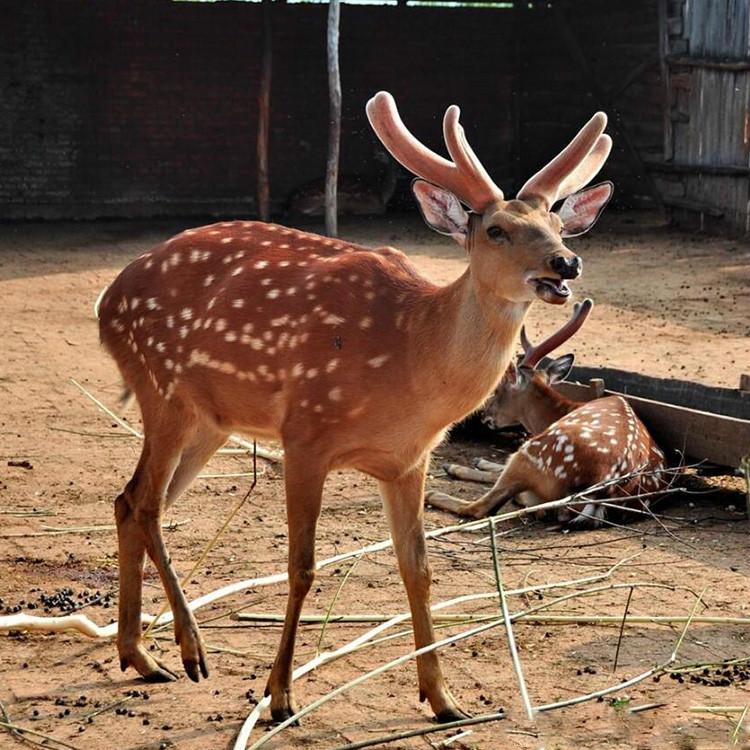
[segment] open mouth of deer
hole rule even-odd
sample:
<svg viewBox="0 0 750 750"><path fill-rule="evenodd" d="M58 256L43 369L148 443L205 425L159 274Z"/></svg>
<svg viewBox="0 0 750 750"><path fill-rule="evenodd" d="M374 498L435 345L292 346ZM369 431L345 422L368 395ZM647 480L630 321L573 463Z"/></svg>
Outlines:
<svg viewBox="0 0 750 750"><path fill-rule="evenodd" d="M553 304L561 304L567 301L571 293L571 291L564 279L549 277L536 277L528 279L528 283L533 287L538 298L546 302Z"/></svg>

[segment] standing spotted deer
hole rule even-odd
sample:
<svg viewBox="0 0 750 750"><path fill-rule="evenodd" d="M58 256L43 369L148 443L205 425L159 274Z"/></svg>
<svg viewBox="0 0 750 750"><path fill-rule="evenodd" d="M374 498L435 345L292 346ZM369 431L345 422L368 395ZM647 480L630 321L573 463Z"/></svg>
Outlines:
<svg viewBox="0 0 750 750"><path fill-rule="evenodd" d="M610 483L600 494L612 500L656 492L664 485L661 474L665 466L663 453L625 399L620 396L610 396L587 402L578 402L565 398L551 386L567 377L575 357L570 353L538 367L542 359L565 342L583 325L593 306L589 299L578 305L571 319L556 332L537 346L531 345L522 329L521 338L525 354L518 367L512 363L485 410L485 422L495 429L520 423L533 436L507 461L491 490L474 502L467 502L440 492L429 492L425 500L434 507L470 517L479 518L498 512L502 505L516 498L520 504L527 507L559 499L601 483ZM565 522L573 519L573 524L598 526L605 518L606 506L585 502L581 509L573 505L558 510L558 521ZM648 496L640 500L647 507ZM623 480L612 484L620 476Z"/></svg>
<svg viewBox="0 0 750 750"><path fill-rule="evenodd" d="M299 615L315 573L315 534L324 480L331 469L356 468L378 480L413 618L416 645L421 648L434 640L429 604L430 575L423 529L423 483L431 449L440 442L449 426L484 402L507 366L526 313L534 299L561 305L571 294L565 282L580 275L581 261L562 241L591 227L613 192L608 182L577 193L600 169L612 148L603 113L596 114L557 157L528 181L514 200L505 200L466 142L455 105L445 112L444 136L452 162L430 151L405 129L390 93L380 92L366 106L372 127L391 154L418 177L413 190L429 224L467 248L468 268L455 282L440 288L421 277L401 252L388 247L375 250L274 225L248 221L226 222L186 231L137 258L121 272L102 297L99 311L101 339L140 404L146 438L135 473L116 502L120 576L118 648L122 670L132 665L147 680L174 680L175 674L145 649L141 636L142 571L146 552L156 565L174 614L175 636L188 677L208 676L204 647L160 531L160 514L183 492L231 432L283 441L289 546L289 598L279 648L267 685L274 720L292 715L291 667ZM445 683L436 652L417 658L419 689L440 721L464 716ZM558 200L568 196L558 213L551 210Z"/></svg>

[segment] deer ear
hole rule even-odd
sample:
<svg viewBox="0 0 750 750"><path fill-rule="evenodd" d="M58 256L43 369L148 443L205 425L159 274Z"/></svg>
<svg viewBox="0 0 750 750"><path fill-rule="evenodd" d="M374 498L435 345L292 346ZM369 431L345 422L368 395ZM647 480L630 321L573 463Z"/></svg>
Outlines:
<svg viewBox="0 0 750 750"><path fill-rule="evenodd" d="M575 354L569 353L553 360L545 367L545 371L548 377L550 384L559 382L565 379L570 372L573 366L575 358Z"/></svg>
<svg viewBox="0 0 750 750"><path fill-rule="evenodd" d="M563 224L562 237L566 238L578 236L583 234L593 227L613 194L613 184L609 182L605 182L582 190L569 196L563 203L557 213Z"/></svg>
<svg viewBox="0 0 750 750"><path fill-rule="evenodd" d="M417 179L412 182L412 189L426 224L439 233L451 236L459 245L465 246L468 228L469 215L455 196L450 192L423 180Z"/></svg>

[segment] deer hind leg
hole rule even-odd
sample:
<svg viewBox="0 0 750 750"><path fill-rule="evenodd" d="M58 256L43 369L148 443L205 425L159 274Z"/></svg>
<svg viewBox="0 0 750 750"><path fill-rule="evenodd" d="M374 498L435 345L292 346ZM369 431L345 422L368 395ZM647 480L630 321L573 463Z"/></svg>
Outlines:
<svg viewBox="0 0 750 750"><path fill-rule="evenodd" d="M175 641L180 645L183 664L188 675L194 681L199 681L199 674L208 677L205 655L197 626L171 562L161 531L161 515L165 506L180 493L224 440L213 430L198 430L194 418L176 405L158 428L147 422L143 453L136 473L123 494L117 501L116 512L120 550L120 625L118 629L118 646L122 669L132 665L146 680L157 681L175 678L175 674L148 655L142 643L140 628L141 593L144 551L148 553L157 568L174 616Z"/></svg>
<svg viewBox="0 0 750 750"><path fill-rule="evenodd" d="M392 537L402 579L406 589L412 616L415 644L418 649L435 641L429 600L430 596L431 572L428 562L423 522L423 503L424 483L427 461L423 460L419 465L397 480L380 482L380 489L391 530ZM437 652L433 651L416 658L421 700L428 700L439 722L446 722L467 717L455 700L445 682Z"/></svg>
<svg viewBox="0 0 750 750"><path fill-rule="evenodd" d="M463 517L478 519L497 513L503 505L510 501L523 490L528 488L528 484L523 479L519 460L511 460L508 465L491 489L477 500L472 502L462 500L448 494L436 491L431 491L426 494L425 501L433 507L453 513ZM514 459L519 455L515 454Z"/></svg>
<svg viewBox="0 0 750 750"><path fill-rule="evenodd" d="M297 628L303 604L315 578L315 540L317 523L321 507L323 487L327 471L323 466L317 466L311 461L310 452L302 453L285 443L285 459L284 466L289 544L288 557L289 592L283 629L274 664L264 693L271 696L271 713L274 721L284 721L296 712L293 704L291 676Z"/></svg>

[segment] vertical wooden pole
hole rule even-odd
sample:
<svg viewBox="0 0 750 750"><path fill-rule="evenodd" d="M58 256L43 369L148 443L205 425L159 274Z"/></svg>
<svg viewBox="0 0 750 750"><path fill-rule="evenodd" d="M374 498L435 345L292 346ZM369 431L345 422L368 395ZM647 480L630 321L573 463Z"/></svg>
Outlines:
<svg viewBox="0 0 750 750"><path fill-rule="evenodd" d="M329 136L325 191L325 215L326 233L333 237L338 235L337 216L337 191L338 181L341 123L341 88L339 64L339 44L340 4L339 0L329 0L327 35L327 48L329 95Z"/></svg>
<svg viewBox="0 0 750 750"><path fill-rule="evenodd" d="M673 131L671 115L671 97L670 72L667 57L669 53L669 37L667 0L658 0L657 8L658 12L659 43L660 70L662 79L663 115L663 132L664 144L663 148L664 160L668 162L672 161L674 153L673 138Z"/></svg>
<svg viewBox="0 0 750 750"><path fill-rule="evenodd" d="M258 215L262 221L268 221L270 217L270 195L268 157L268 151L270 120L270 102L272 67L272 0L263 0L262 5L263 22L262 39L262 55L260 84L258 96L257 161L257 197Z"/></svg>

